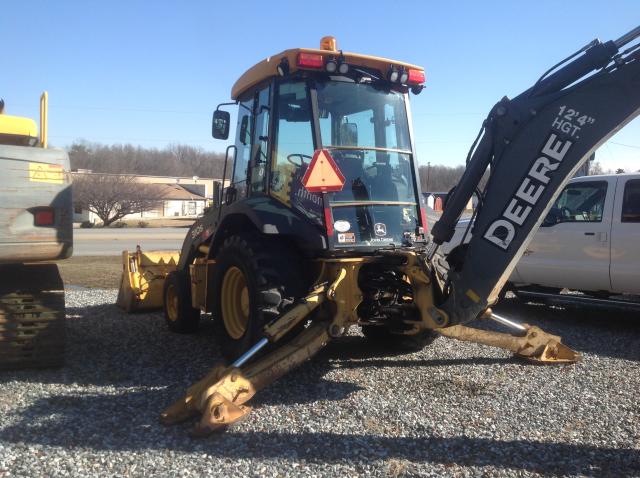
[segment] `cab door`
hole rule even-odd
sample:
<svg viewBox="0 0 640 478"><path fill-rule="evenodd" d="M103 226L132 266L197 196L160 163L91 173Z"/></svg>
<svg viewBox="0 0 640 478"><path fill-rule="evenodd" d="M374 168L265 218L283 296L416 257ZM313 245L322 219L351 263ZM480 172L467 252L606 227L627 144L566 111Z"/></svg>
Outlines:
<svg viewBox="0 0 640 478"><path fill-rule="evenodd" d="M270 125L270 97L271 87L268 85L257 92L254 113L255 120L254 125L253 140L249 167L250 195L260 194L266 192L266 169L269 164L270 150L270 137L269 133Z"/></svg>
<svg viewBox="0 0 640 478"><path fill-rule="evenodd" d="M247 184L251 154L252 138L253 127L254 95L252 95L239 102L238 111L238 116L236 128L235 155L230 187L227 188L225 194L225 203L229 204L239 199L246 197L248 191Z"/></svg>
<svg viewBox="0 0 640 478"><path fill-rule="evenodd" d="M559 196L543 224L526 250L516 269L517 274L523 282L552 287L594 291L599 290L609 290L611 286L609 274L611 219L615 189L615 180L597 179L569 183Z"/></svg>
<svg viewBox="0 0 640 478"><path fill-rule="evenodd" d="M611 252L611 271L612 291L636 294L640 294L640 177L632 177L618 176L618 182L613 217Z"/></svg>

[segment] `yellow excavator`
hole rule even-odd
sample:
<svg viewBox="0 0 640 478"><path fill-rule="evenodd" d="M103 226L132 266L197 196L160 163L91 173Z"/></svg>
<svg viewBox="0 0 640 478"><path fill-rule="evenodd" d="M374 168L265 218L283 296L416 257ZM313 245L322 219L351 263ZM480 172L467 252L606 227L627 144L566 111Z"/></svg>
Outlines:
<svg viewBox="0 0 640 478"><path fill-rule="evenodd" d="M27 367L57 367L63 365L65 349L65 313L64 286L56 264L49 262L69 257L72 253L72 202L69 161L66 151L48 147L47 135L48 113L48 96L45 91L40 98L40 135L35 121L29 118L4 114L4 101L0 100L0 194L1 200L0 208L0 369L11 369Z"/></svg>
<svg viewBox="0 0 640 478"><path fill-rule="evenodd" d="M124 270L119 303L126 310L141 310L162 305L169 329L183 333L196 331L201 313L212 313L221 349L226 359L187 391L186 395L161 414L166 425L200 415L194 434L204 435L232 424L251 411L247 403L256 392L318 352L327 342L346 333L353 325L361 328L365 338L384 347L410 351L423 349L438 335L500 347L536 363L573 363L580 356L550 333L495 315L490 308L562 186L596 147L640 111L640 56L637 43L640 27L614 42L594 41L543 75L531 88L512 99L503 98L491 110L469 154L465 172L430 233L419 184L409 101L410 93L419 94L426 84L424 68L405 62L341 51L333 37L322 38L319 49L290 49L270 57L246 71L231 89L232 102L219 105L213 115L212 134L217 139L228 139L231 115L223 107L237 105L236 142L227 148L227 163L232 163L220 206L193 223L179 254L123 253ZM480 198L468 231L472 239L443 258L437 246L451 239L457 222L474 192ZM505 324L513 333L490 332L463 325L480 318ZM478 186L487 171L491 172L483 190Z"/></svg>

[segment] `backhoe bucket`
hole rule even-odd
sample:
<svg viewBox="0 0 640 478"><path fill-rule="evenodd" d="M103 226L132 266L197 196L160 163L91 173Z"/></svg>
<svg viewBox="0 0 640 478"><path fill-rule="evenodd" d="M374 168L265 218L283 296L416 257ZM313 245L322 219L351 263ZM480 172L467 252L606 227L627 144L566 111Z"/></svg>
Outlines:
<svg viewBox="0 0 640 478"><path fill-rule="evenodd" d="M132 312L162 308L163 304L163 287L164 281L168 274L176 269L180 254L176 251L162 251L142 252L138 245L136 252L131 253L126 250L122 252L123 270L117 301L117 305L128 312Z"/></svg>

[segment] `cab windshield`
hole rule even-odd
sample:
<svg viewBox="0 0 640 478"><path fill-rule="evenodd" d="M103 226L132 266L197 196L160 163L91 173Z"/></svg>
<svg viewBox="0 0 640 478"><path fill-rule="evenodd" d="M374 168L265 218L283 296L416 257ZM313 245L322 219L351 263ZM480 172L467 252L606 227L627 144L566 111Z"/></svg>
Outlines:
<svg viewBox="0 0 640 478"><path fill-rule="evenodd" d="M277 136L272 179L272 193L318 222L323 222L322 197L319 193L309 193L300 183L316 147L328 149L346 180L342 191L326 195L325 200L331 208L335 228L334 241L336 246L400 244L407 235L414 233L417 223L417 209L408 121L404 94L368 83L357 83L349 81L299 81L280 84L279 92ZM310 94L315 87L317 123L312 120ZM314 139L314 124L318 124L320 145Z"/></svg>
<svg viewBox="0 0 640 478"><path fill-rule="evenodd" d="M371 84L332 81L316 84L320 128L324 148L337 147L357 147L401 150L410 154L407 119L403 93L377 88Z"/></svg>

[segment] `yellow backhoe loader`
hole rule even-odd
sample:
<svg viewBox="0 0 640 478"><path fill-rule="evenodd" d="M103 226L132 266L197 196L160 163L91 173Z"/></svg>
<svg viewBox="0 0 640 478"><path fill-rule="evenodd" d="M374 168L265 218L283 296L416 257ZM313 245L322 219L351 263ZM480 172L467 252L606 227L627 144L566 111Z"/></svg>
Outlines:
<svg viewBox="0 0 640 478"><path fill-rule="evenodd" d="M490 308L563 184L600 143L637 114L640 107L640 64L637 46L620 50L640 36L640 28L611 43L592 42L514 99L503 98L490 112L468 156L467 168L430 235L419 185L408 93L419 94L425 85L425 69L410 63L341 51L332 37L323 38L319 49L293 49L274 55L250 68L232 87L232 102L219 105L213 115L213 138L228 139L231 114L221 108L233 104L238 107L235 144L226 149L233 166L220 205L193 224L178 256L153 257L140 251L123 255L125 267L120 304L129 310L157 306L160 289L168 328L177 332L195 331L202 312L213 314L219 343L228 363L217 366L161 415L167 425L198 415L202 416L193 433L203 435L233 423L250 412L247 403L256 392L315 354L332 338L343 336L350 327L360 326L365 338L388 348L419 351L438 335L497 346L537 363L572 363L580 357L557 337L493 314ZM437 246L451 239L457 221L474 192L480 199L472 220L472 241L441 258ZM511 328L513 334L489 332L462 325L483 316ZM484 190L479 190L480 180L488 168L491 174Z"/></svg>

